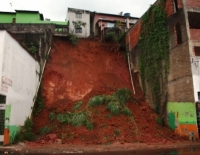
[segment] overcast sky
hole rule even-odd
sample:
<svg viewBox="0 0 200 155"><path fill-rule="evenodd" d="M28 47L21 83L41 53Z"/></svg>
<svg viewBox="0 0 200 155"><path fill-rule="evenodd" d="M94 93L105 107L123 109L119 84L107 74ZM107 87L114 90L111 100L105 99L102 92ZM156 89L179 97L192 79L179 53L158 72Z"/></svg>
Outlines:
<svg viewBox="0 0 200 155"><path fill-rule="evenodd" d="M1 0L0 5L0 11L5 11L12 12L15 10L31 10L38 11L43 14L44 18L48 18L55 21L63 21L66 19L67 9L68 7L93 11L105 13L118 14L121 12L126 13L131 13L131 16L136 17L141 17L151 4L152 4L157 0Z"/></svg>

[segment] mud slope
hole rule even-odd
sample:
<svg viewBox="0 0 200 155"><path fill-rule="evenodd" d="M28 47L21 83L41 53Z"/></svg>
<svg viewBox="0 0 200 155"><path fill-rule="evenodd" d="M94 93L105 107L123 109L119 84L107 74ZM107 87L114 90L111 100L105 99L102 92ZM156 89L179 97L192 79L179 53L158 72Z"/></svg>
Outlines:
<svg viewBox="0 0 200 155"><path fill-rule="evenodd" d="M61 139L63 143L84 144L109 144L114 142L118 142L122 143L127 142L169 142L176 138L170 130L157 124L155 120L156 116L155 112L144 102L140 88L138 84L138 80L136 75L134 75L134 82L136 89L136 93L134 96L139 102L138 104L129 102L127 107L133 112L133 117L128 117L124 115L115 116L111 116L109 111L103 105L94 108L90 108L90 113L94 127L94 129L90 131L83 126L79 127L74 127L70 125L65 125L61 124L57 121L51 122L48 115L53 111L55 114L64 113L68 111L73 112L73 108L76 102L80 100L84 102L80 109L84 109L90 97L102 94L111 94L119 88L125 88L132 89L130 79L130 77L125 56L121 53L115 53L110 51L111 47L109 44L102 44L97 40L81 40L77 47L73 46L64 39L54 38L54 46L50 54L50 58L45 69L43 80L43 94L45 106L41 113L34 118L34 132L38 135L40 140L42 139L48 141L45 134L41 136L40 132L46 125L46 128L51 129L49 133L58 135L56 136Z"/></svg>

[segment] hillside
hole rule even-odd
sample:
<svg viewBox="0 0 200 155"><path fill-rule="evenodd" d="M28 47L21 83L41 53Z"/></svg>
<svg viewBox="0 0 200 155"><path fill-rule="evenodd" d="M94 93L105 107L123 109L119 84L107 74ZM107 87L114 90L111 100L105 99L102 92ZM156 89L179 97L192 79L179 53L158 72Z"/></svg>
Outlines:
<svg viewBox="0 0 200 155"><path fill-rule="evenodd" d="M170 129L159 125L156 121L157 116L144 100L139 84L138 77L137 75L133 75L134 84L136 91L135 95L132 93L134 100L129 100L126 106L129 108L132 114L130 117L123 114L117 115L112 115L108 109L106 104L88 107L87 105L90 98L99 95L111 95L119 89L122 88L132 89L129 72L125 55L121 52L114 52L112 44L104 43L100 43L100 40L94 40L85 39L81 40L78 46L71 45L67 40L59 38L54 38L54 45L51 51L49 59L44 72L42 87L42 95L44 99L44 107L41 112L34 117L34 133L39 136L38 141L41 142L53 141L57 138L49 138L49 134L59 138L63 143L82 144L110 144L116 142L124 143L141 142L147 143L158 142L170 142L176 140L177 138ZM84 126L73 126L69 123L60 123L57 119L59 114L73 113L77 113L82 111L86 111L93 126L93 130L89 130ZM82 102L79 109L73 110L74 106L78 101Z"/></svg>

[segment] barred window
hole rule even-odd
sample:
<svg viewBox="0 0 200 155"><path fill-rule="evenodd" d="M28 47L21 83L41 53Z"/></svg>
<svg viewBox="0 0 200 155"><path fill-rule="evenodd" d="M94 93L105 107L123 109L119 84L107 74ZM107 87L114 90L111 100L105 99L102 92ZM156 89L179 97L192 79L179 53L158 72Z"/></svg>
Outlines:
<svg viewBox="0 0 200 155"><path fill-rule="evenodd" d="M82 28L75 28L75 33L82 33Z"/></svg>
<svg viewBox="0 0 200 155"><path fill-rule="evenodd" d="M76 14L76 18L82 18L82 13L77 12Z"/></svg>

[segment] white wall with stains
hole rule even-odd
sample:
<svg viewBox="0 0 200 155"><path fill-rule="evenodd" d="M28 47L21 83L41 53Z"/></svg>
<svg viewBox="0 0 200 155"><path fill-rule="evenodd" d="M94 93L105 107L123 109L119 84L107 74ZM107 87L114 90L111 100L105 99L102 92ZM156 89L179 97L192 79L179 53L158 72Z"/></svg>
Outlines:
<svg viewBox="0 0 200 155"><path fill-rule="evenodd" d="M39 79L38 73L40 72L40 67L38 62L19 44L10 34L3 30L0 33L0 76L1 80L0 85L0 94L6 96L6 105L11 105L9 125L14 126L20 126L24 124L24 122L29 115L32 109L32 105Z"/></svg>

